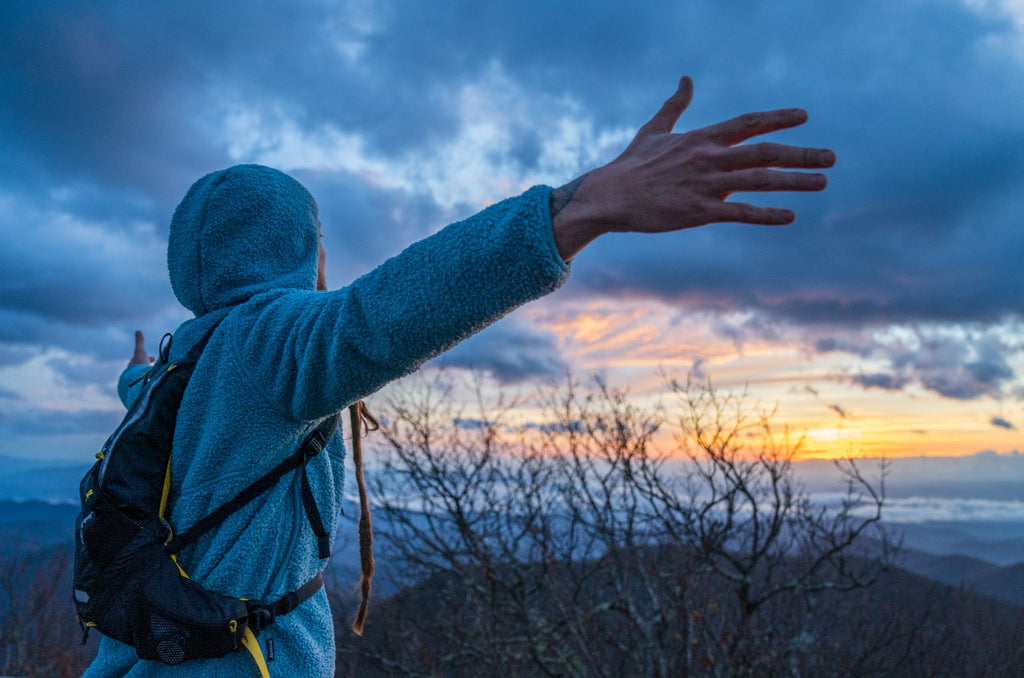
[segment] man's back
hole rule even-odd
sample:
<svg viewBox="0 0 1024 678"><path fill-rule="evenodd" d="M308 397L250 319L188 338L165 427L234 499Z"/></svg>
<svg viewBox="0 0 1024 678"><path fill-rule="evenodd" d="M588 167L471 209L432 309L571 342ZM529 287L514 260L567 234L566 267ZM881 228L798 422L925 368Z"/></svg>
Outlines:
<svg viewBox="0 0 1024 678"><path fill-rule="evenodd" d="M177 532L186 529L288 456L319 421L415 367L520 304L558 287L568 270L555 250L547 214L547 189L538 188L427 238L346 288L332 292L315 292L317 262L315 205L297 182L269 168L245 166L202 178L175 214L169 246L169 266L176 295L198 316L175 330L170 359L184 355L212 324L220 322L203 353L184 396L175 433L169 519ZM183 569L206 587L233 596L268 601L298 588L324 567L302 506L300 473L292 473L178 557ZM260 639L265 656L272 645L271 675L322 676L334 673L333 626L323 591L275 623ZM237 676L256 669L247 653L171 667L136 660L132 649L104 638L100 655L86 676L132 675ZM344 446L339 432L308 466L309 481L326 525L336 525L342 501ZM286 260L299 260L302 276L279 265L276 256L284 249ZM133 379L139 370L128 369L122 380ZM507 263L497 276L493 261Z"/></svg>

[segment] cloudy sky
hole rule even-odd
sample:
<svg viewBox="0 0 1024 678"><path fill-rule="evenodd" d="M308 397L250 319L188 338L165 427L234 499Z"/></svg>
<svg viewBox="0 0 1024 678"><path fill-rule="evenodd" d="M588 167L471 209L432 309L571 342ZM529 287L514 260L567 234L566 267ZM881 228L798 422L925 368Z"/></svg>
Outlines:
<svg viewBox="0 0 1024 678"><path fill-rule="evenodd" d="M450 368L475 367L516 388L573 373L603 376L643 398L658 396L663 373L708 375L719 387L748 387L756 400L780 405L780 417L808 435L807 454L949 455L1024 450L1024 2L1020 0L860 0L856 2L695 0L683 2L405 2L312 0L287 3L249 2L4 2L0 10L0 455L70 459L97 448L124 412L112 391L137 326L154 340L187 318L166 282L165 241L171 212L192 181L209 171L240 162L262 162L293 173L320 201L331 286L341 286L419 238L535 183L558 185L616 155L686 73L694 78L696 96L677 128L684 131L752 110L802 106L811 114L807 126L775 135L779 142L832 147L839 157L824 194L754 196L753 201L796 209L797 223L781 230L728 225L654 237L610 235L579 255L570 282L554 295L518 311L445 357Z"/></svg>

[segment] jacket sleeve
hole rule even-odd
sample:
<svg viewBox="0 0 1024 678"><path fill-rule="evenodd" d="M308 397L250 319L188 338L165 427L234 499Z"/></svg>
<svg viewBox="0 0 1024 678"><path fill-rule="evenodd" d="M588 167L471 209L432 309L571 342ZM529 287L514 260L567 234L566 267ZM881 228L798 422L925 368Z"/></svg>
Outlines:
<svg viewBox="0 0 1024 678"><path fill-rule="evenodd" d="M549 187L537 186L518 197L504 201L415 244L343 289L331 292L291 292L236 316L233 340L240 368L249 372L250 379L284 414L303 421L324 417L369 394L492 323L519 306L554 290L567 278L569 268L556 251L548 207Z"/></svg>
<svg viewBox="0 0 1024 678"><path fill-rule="evenodd" d="M141 391L142 379L151 368L149 365L137 364L135 365L129 365L121 374L118 381L117 389L119 397L126 408L130 408Z"/></svg>

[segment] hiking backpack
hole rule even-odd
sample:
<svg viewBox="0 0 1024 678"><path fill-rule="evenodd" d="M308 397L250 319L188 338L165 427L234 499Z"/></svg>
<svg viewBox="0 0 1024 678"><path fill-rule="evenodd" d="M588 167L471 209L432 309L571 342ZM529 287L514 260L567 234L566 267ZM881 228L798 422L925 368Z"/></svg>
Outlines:
<svg viewBox="0 0 1024 678"><path fill-rule="evenodd" d="M260 665L263 661L255 637L280 615L289 613L323 586L321 574L279 600L267 603L239 599L208 590L192 580L178 564L175 555L275 484L284 475L301 467L303 506L317 539L320 558L330 557L329 540L306 476L306 463L321 452L336 429L339 415L331 416L313 430L294 453L232 499L178 535L165 518L170 480L170 458L178 409L196 363L216 325L179 362L169 363L170 334L161 343L160 358L145 375L142 390L102 449L80 485L81 510L76 521L74 584L74 601L85 644L90 628L134 647L141 658L177 664L190 659L220 657L246 646ZM361 402L353 405L354 447L358 448L359 413L363 413ZM363 569L367 597L373 565L370 555L370 573ZM365 596L360 613L365 616Z"/></svg>

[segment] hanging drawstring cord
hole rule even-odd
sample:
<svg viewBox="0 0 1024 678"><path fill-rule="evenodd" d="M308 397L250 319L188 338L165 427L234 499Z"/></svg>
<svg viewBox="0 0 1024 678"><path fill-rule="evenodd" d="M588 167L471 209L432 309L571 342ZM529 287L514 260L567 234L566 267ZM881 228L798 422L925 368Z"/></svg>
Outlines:
<svg viewBox="0 0 1024 678"><path fill-rule="evenodd" d="M372 579L374 572L374 564L372 552L372 531L369 506L363 472L362 448L361 439L364 427L366 432L374 431L379 428L379 423L368 411L364 402L360 400L349 406L352 435L353 460L359 496L360 510L358 526L361 575L359 586L361 600L359 608L351 627L356 634L361 635L367 614Z"/></svg>

